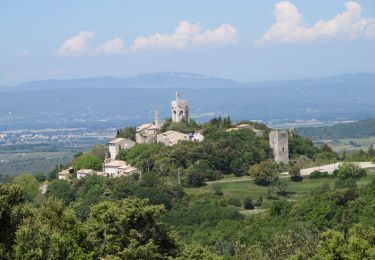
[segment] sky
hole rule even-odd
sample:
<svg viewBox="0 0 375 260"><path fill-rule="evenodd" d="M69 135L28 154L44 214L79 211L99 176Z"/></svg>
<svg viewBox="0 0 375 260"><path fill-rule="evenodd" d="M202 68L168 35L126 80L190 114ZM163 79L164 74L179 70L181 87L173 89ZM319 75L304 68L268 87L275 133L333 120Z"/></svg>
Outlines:
<svg viewBox="0 0 375 260"><path fill-rule="evenodd" d="M44 0L27 1L13 0L1 0L0 5L0 85L11 85L27 81L47 79L64 79L107 76L128 77L139 74L172 71L204 74L246 82L317 77L360 72L375 73L375 0L350 1L332 0L295 0L291 1L253 0L178 0L138 0L134 1L112 0L58 0L54 1Z"/></svg>

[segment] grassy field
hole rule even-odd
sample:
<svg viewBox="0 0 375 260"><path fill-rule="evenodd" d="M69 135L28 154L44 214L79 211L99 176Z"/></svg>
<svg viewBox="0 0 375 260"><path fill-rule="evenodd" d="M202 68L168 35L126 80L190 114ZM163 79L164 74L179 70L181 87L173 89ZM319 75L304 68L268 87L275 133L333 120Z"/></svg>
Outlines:
<svg viewBox="0 0 375 260"><path fill-rule="evenodd" d="M219 202L223 200L236 199L242 200L247 197L251 197L253 200L262 197L264 202L260 208L263 209L268 208L271 200L267 200L267 195L269 194L270 190L274 192L278 189L274 186L265 187L256 185L246 176L239 179L234 177L226 178L222 180L222 182L211 183L203 187L195 188L186 188L185 191L194 200L204 197L209 198L214 202ZM285 178L288 184L287 191L289 194L286 198L290 200L296 200L304 194L311 192L312 190L327 184L328 184L332 189L337 178L333 177L328 178L312 179L306 178L301 182L292 182L289 178ZM374 171L369 171L369 175L358 180L357 182L358 186L366 185L370 182L374 175ZM222 196L214 195L215 186L219 186L223 194ZM243 211L243 208L239 207L242 213L248 214L252 212L249 211Z"/></svg>
<svg viewBox="0 0 375 260"><path fill-rule="evenodd" d="M339 139L336 141L331 143L332 148L337 152L350 151L360 150L361 149L367 151L370 145L371 145L375 146L375 137L369 137L365 138L357 138L343 139Z"/></svg>

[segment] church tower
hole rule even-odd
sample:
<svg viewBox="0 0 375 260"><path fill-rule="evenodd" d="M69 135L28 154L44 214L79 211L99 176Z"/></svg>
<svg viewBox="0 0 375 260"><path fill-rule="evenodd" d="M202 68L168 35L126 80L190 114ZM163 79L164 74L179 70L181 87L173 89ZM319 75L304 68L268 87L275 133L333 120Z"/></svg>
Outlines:
<svg viewBox="0 0 375 260"><path fill-rule="evenodd" d="M176 95L176 100L173 100L171 103L171 112L172 122L180 122L184 121L189 122L189 105L187 100L182 100L181 101L179 92L177 90Z"/></svg>

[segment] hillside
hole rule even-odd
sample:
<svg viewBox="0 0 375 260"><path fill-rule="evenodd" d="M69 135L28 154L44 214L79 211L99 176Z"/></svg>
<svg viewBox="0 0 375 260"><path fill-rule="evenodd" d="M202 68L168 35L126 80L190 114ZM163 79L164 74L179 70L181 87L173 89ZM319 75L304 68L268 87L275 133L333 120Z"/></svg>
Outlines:
<svg viewBox="0 0 375 260"><path fill-rule="evenodd" d="M362 120L357 122L351 123L339 124L331 126L322 127L300 128L296 130L303 136L307 136L316 139L332 139L355 138L359 138L375 136L375 117L370 119Z"/></svg>
<svg viewBox="0 0 375 260"><path fill-rule="evenodd" d="M130 78L118 79L109 77L71 80L49 80L24 83L10 87L0 87L0 93L2 100L0 107L0 129L19 128L68 127L116 127L141 123L151 119L154 110L159 110L161 117L169 117L169 103L174 97L176 90L180 90L182 97L189 100L192 116L199 120L206 120L216 115L231 115L233 119L238 120L248 119L269 121L302 120L314 119L323 120L336 120L340 118L355 120L371 117L375 108L375 87L375 74L352 74L326 78L283 81L244 83L197 74L177 73L156 73L140 75Z"/></svg>

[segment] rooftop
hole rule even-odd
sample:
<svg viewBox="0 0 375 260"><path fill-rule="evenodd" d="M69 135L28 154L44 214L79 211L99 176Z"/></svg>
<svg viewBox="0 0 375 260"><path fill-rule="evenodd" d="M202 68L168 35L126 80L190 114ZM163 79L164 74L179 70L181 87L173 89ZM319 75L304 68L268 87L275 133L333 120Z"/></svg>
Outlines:
<svg viewBox="0 0 375 260"><path fill-rule="evenodd" d="M95 170L89 169L81 169L76 172L79 174L92 174L94 171Z"/></svg>
<svg viewBox="0 0 375 260"><path fill-rule="evenodd" d="M120 167L125 166L127 165L125 161L119 160L115 160L111 161L107 163L104 164L104 167Z"/></svg>

